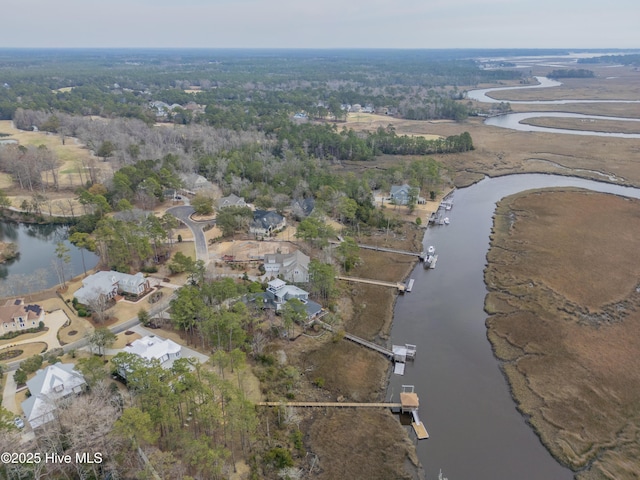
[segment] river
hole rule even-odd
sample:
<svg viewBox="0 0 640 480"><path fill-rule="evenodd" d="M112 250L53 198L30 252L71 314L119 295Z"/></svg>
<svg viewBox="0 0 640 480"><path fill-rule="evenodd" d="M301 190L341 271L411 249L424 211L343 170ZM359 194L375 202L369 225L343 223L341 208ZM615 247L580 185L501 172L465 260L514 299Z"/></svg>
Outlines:
<svg viewBox="0 0 640 480"><path fill-rule="evenodd" d="M471 479L567 480L573 478L573 473L553 459L517 410L486 336L484 300L487 293L483 276L495 204L503 197L532 188L570 186L640 198L640 189L625 187L570 177L539 174L522 174L484 180L470 187L457 190L453 197L455 205L449 213L451 225L428 228L423 245L434 245L439 256L436 270L425 270L419 264L410 275L415 281L412 293L399 297L395 309L392 337L395 344L412 343L418 346L416 360L408 365L404 376L392 375L387 395L397 401L403 384L415 385L420 401L420 415L432 438L418 442L418 454L429 479L436 479L440 468L450 480Z"/></svg>
<svg viewBox="0 0 640 480"><path fill-rule="evenodd" d="M429 228L425 234L424 249L433 244L439 257L436 270L425 270L419 264L409 276L415 280L412 292L397 299L391 336L395 344L412 343L418 347L416 359L407 366L404 376L392 375L387 392L387 398L397 402L403 385L414 385L420 399L420 416L430 434L430 439L418 442L417 451L428 480L437 478L440 470L451 480L494 480L501 479L538 480L570 480L574 473L554 460L516 407L486 335L484 304L487 291L484 281L484 270L496 202L508 195L535 188L571 186L640 199L640 189L564 176L537 174L521 174L482 180L477 184L456 191L453 197L455 205L449 213L450 225ZM559 112L502 115L486 121L493 125L521 130L541 129L517 123L522 119L533 116L575 116ZM546 128L541 130L565 134L580 134L640 138L640 136ZM469 98L484 100L489 92L502 89L486 89L469 93ZM550 88L561 84L540 77L541 85L526 88ZM557 103L543 101L518 103ZM582 118L607 118L594 115Z"/></svg>
<svg viewBox="0 0 640 480"><path fill-rule="evenodd" d="M57 225L40 225L0 222L0 241L13 242L18 244L20 255L16 260L0 265L0 297L29 293L52 287L59 283L58 277L52 265L52 261L56 258L55 250L57 242L63 242L69 249L70 262L67 266L66 279L83 273L82 255L84 255L85 265L88 270L95 267L99 258L93 253L86 251L82 252L68 241L68 227Z"/></svg>
<svg viewBox="0 0 640 480"><path fill-rule="evenodd" d="M525 119L546 117L561 118L577 118L586 122L601 120L640 122L637 118L603 116L561 112L526 112L524 113L511 113L490 117L485 120L485 124L520 131L556 133L575 135L593 135L620 138L640 138L640 134L609 132L601 132L586 130L576 130L546 127L530 125L521 122ZM488 95L492 92L528 89L543 89L561 86L561 82L551 80L545 77L534 77L539 81L538 85L492 88L476 90L467 92L467 98L480 102L491 103L504 103L533 105L556 105L579 104L612 103L639 104L640 101L626 100L573 100L569 99L561 100L543 100L529 101L497 100Z"/></svg>

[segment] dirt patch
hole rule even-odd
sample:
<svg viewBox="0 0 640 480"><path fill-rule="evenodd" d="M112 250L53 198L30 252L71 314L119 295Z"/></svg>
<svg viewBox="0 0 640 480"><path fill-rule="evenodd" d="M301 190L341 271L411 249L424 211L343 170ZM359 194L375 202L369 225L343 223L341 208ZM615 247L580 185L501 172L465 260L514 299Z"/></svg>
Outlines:
<svg viewBox="0 0 640 480"><path fill-rule="evenodd" d="M486 301L487 311L492 314L487 321L489 338L508 378L519 408L527 417L555 458L579 471L578 478L636 478L640 431L640 290L640 258L633 254L640 229L640 201L583 191L542 192L515 195L501 202L497 211L485 279L490 291Z"/></svg>

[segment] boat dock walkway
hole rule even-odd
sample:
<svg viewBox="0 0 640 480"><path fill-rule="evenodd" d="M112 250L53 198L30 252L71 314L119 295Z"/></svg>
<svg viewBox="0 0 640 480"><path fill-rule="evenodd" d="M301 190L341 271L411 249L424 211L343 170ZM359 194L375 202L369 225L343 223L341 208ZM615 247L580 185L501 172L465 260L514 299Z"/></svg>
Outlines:
<svg viewBox="0 0 640 480"><path fill-rule="evenodd" d="M358 283L363 283L367 284L383 286L395 288L400 292L406 292L406 285L402 283L398 282L391 282L379 280L359 278L360 277L337 276L336 279Z"/></svg>
<svg viewBox="0 0 640 480"><path fill-rule="evenodd" d="M424 255L424 252L417 252L395 249L384 247L377 246L373 245L362 244L358 243L357 246L364 249L379 251L383 252L399 254L412 256L416 256L422 259ZM335 244L339 244L343 241L342 237L338 236L339 241L329 240L329 243Z"/></svg>
<svg viewBox="0 0 640 480"><path fill-rule="evenodd" d="M378 403L367 403L345 402L259 402L255 405L262 406L276 407L279 406L289 407L312 408L332 407L353 408L383 408L398 409L402 408L402 403L386 403L382 402Z"/></svg>
<svg viewBox="0 0 640 480"><path fill-rule="evenodd" d="M392 359L395 356L393 351L379 345L356 336L346 332L342 332L344 333L344 338L378 352ZM320 320L314 321L327 330L332 332L336 332L336 329L330 325Z"/></svg>

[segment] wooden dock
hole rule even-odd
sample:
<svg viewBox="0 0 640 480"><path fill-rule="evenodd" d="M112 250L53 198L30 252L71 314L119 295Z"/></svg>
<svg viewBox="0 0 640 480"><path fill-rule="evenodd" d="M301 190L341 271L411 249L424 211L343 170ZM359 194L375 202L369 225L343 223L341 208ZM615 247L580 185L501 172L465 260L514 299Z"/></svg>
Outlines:
<svg viewBox="0 0 640 480"><path fill-rule="evenodd" d="M402 250L383 247L372 245L361 244L357 243L358 247L365 249L397 254L413 256L421 257L424 252L417 252ZM343 241L342 237L338 236L339 241L337 242L329 239L329 243L335 244L339 244Z"/></svg>
<svg viewBox="0 0 640 480"><path fill-rule="evenodd" d="M392 359L394 355L393 351L379 345L356 336L351 334L347 332L343 332L344 338L378 352ZM336 332L336 329L330 325L320 320L314 321L327 330L332 332Z"/></svg>
<svg viewBox="0 0 640 480"><path fill-rule="evenodd" d="M256 405L261 406L276 407L280 406L287 407L310 408L334 407L347 408L383 408L398 409L402 407L402 403L388 403L384 402L374 403L339 402L338 402L257 402Z"/></svg>
<svg viewBox="0 0 640 480"><path fill-rule="evenodd" d="M417 409L412 411L413 421L411 424L418 439L422 440L423 439L428 439L429 435L424 425L419 418Z"/></svg>
<svg viewBox="0 0 640 480"><path fill-rule="evenodd" d="M380 280L368 279L361 278L357 277L337 276L336 279L357 283L362 283L374 285L390 287L395 288L400 292L405 292L406 288L405 284L398 282L389 282Z"/></svg>

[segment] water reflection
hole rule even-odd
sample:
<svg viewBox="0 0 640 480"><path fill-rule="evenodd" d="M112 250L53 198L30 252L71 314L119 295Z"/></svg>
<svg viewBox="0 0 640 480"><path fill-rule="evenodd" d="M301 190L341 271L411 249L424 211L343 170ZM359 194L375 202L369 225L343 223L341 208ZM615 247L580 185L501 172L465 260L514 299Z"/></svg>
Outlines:
<svg viewBox="0 0 640 480"><path fill-rule="evenodd" d="M68 226L54 225L40 225L0 222L0 241L17 243L20 254L16 259L0 264L0 297L4 297L31 293L55 286L60 282L52 265L57 243L62 242L69 250L70 261L65 277L69 278L83 273L82 256L80 250L68 241ZM95 267L99 258L91 252L84 252L85 262L88 269Z"/></svg>

